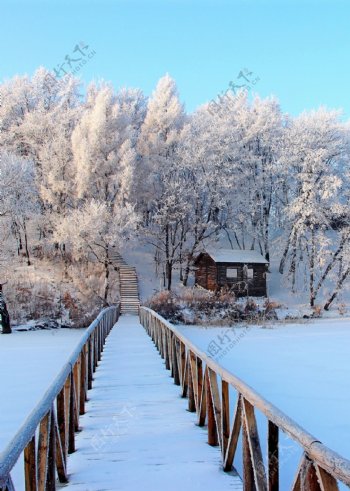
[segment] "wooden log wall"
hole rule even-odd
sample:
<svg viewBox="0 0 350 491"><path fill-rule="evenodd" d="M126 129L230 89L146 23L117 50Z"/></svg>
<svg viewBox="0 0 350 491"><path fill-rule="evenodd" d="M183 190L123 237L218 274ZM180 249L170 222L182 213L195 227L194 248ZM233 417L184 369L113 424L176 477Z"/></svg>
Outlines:
<svg viewBox="0 0 350 491"><path fill-rule="evenodd" d="M240 295L244 296L247 295L247 287L249 296L266 296L267 292L266 281L266 268L265 264L247 264L247 268L254 270L254 277L251 279L247 279L244 275L242 263L218 263L217 268L218 285L219 287L228 286L234 289L237 284L237 289L236 293L239 297ZM238 275L237 279L227 278L227 268L233 268L237 269Z"/></svg>

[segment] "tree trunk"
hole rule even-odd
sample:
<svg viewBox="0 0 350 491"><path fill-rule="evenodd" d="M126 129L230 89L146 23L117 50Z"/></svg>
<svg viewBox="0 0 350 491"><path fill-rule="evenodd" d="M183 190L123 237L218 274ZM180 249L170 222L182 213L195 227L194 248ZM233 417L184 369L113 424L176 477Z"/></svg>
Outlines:
<svg viewBox="0 0 350 491"><path fill-rule="evenodd" d="M186 266L184 273L183 280L183 286L187 286L189 276L190 268L190 258L188 258Z"/></svg>
<svg viewBox="0 0 350 491"><path fill-rule="evenodd" d="M107 307L108 304L108 300L107 302L109 291L109 273L110 275L109 266L109 262L108 249L106 252L106 258L104 263L105 275L105 282L104 299L104 303Z"/></svg>
<svg viewBox="0 0 350 491"><path fill-rule="evenodd" d="M282 274L284 273L284 269L286 261L290 246L292 238L293 231L291 231L286 244L282 257L280 262L279 269L279 273Z"/></svg>
<svg viewBox="0 0 350 491"><path fill-rule="evenodd" d="M345 243L349 240L347 236L346 237L342 237L342 239L340 243L338 248L334 254L331 260L328 264L321 277L315 289L315 297L322 286L328 275L337 261L341 258L341 254L344 248Z"/></svg>
<svg viewBox="0 0 350 491"><path fill-rule="evenodd" d="M9 334L12 332L10 324L10 318L5 301L3 297L2 290L2 285L0 285L0 310L1 320L0 325L1 323L1 330L2 334Z"/></svg>
<svg viewBox="0 0 350 491"><path fill-rule="evenodd" d="M309 278L310 300L310 306L314 308L315 300L315 290L314 286L315 278L315 258L316 252L315 235L315 231L313 227L311 230L311 249L309 259L310 276Z"/></svg>
<svg viewBox="0 0 350 491"><path fill-rule="evenodd" d="M345 272L343 274L338 280L336 287L333 293L324 306L324 310L328 311L330 306L337 296L341 290L342 287L350 272L350 268L347 268Z"/></svg>
<svg viewBox="0 0 350 491"><path fill-rule="evenodd" d="M166 224L165 229L165 235L166 233L165 242L165 252L166 270L167 290L171 291L171 283L172 277L171 279L172 273L172 265L170 259L170 239L169 241L170 229L169 224Z"/></svg>
<svg viewBox="0 0 350 491"><path fill-rule="evenodd" d="M269 268L270 266L270 259L269 240L269 207L264 207L264 219L263 223L264 227L264 234L263 241L264 239L265 258L269 263Z"/></svg>
<svg viewBox="0 0 350 491"><path fill-rule="evenodd" d="M181 241L180 248L179 258L180 264L180 272L179 277L180 281L183 281L183 261L182 250L183 244Z"/></svg>
<svg viewBox="0 0 350 491"><path fill-rule="evenodd" d="M28 239L26 226L26 222L24 219L23 224L23 226L25 242L25 250L27 261L27 265L30 266L31 264L29 252L28 243Z"/></svg>
<svg viewBox="0 0 350 491"><path fill-rule="evenodd" d="M167 261L166 264L166 270L167 286L167 290L171 291L172 281L172 263L169 261Z"/></svg>

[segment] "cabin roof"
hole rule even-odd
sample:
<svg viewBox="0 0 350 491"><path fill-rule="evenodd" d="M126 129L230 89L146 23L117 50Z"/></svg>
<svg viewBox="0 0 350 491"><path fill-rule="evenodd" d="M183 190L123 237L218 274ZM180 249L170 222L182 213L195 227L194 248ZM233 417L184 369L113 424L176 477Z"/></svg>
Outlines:
<svg viewBox="0 0 350 491"><path fill-rule="evenodd" d="M268 261L258 252L254 250L245 250L219 249L215 250L211 249L206 251L210 256L216 263L240 263L268 264Z"/></svg>

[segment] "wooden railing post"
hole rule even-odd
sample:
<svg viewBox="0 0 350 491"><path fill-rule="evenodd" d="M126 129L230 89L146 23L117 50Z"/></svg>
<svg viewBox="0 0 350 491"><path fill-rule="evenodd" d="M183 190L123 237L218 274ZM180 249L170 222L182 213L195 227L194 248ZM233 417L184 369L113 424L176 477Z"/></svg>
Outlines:
<svg viewBox="0 0 350 491"><path fill-rule="evenodd" d="M37 478L36 455L36 444L35 435L34 435L24 450L25 480L25 487L26 491L37 491Z"/></svg>
<svg viewBox="0 0 350 491"><path fill-rule="evenodd" d="M88 361L88 345L89 344L85 343L82 350L81 355L81 362L80 385L80 415L83 415L85 412L85 404L87 397L87 387L88 383L87 383Z"/></svg>
<svg viewBox="0 0 350 491"><path fill-rule="evenodd" d="M279 441L279 428L275 424L268 420L268 491L279 491L279 449L278 445Z"/></svg>
<svg viewBox="0 0 350 491"><path fill-rule="evenodd" d="M46 491L55 491L56 487L56 437L55 424L54 407L52 406L50 417L50 421L49 444L48 452L47 473L47 478Z"/></svg>
<svg viewBox="0 0 350 491"><path fill-rule="evenodd" d="M206 388L207 404L206 402L207 410L207 416L208 422L207 420L208 430L208 444L212 446L218 445L218 439L217 428L215 420L214 408L213 403L211 390L211 386L209 378L209 374L207 371L206 382Z"/></svg>
<svg viewBox="0 0 350 491"><path fill-rule="evenodd" d="M84 414L87 391L92 385L93 373L101 356L102 350L106 337L118 318L119 310L115 307L110 307L102 312L83 335L77 349L62 369L41 401L0 456L0 491L16 491L10 473L22 452L24 457L23 471L26 491L54 491L56 487L56 474L61 483L67 482L67 467L68 453L75 452L75 433L79 428L79 414ZM38 440L36 449L36 435L38 431Z"/></svg>
<svg viewBox="0 0 350 491"><path fill-rule="evenodd" d="M46 491L48 471L49 465L49 448L50 436L51 414L50 410L45 416L41 422L39 430L38 453L38 491Z"/></svg>
<svg viewBox="0 0 350 491"><path fill-rule="evenodd" d="M191 412L195 412L196 410L195 393L195 381L193 372L192 367L191 357L191 353L189 350L187 358L187 366L186 370L188 375L188 410Z"/></svg>
<svg viewBox="0 0 350 491"><path fill-rule="evenodd" d="M76 405L75 396L74 379L73 374L71 371L70 382L70 386L69 409L69 413L68 436L68 453L70 454L75 452L75 438L76 422L76 413L75 409Z"/></svg>
<svg viewBox="0 0 350 491"><path fill-rule="evenodd" d="M141 322L159 350L167 368L171 369L174 382L181 384L181 395L189 398L189 410L197 412L199 426L204 426L206 421L208 426L208 444L213 445L221 445L223 468L228 473L232 468L241 433L242 435L243 469L244 490L275 491L280 490L279 477L279 441L278 437L280 429L290 435L305 451L303 460L291 489L295 491L303 489L313 491L338 491L337 478L350 487L350 462L330 450L270 403L264 399L241 380L220 366L206 354L202 352L171 324L149 309L141 307L139 314ZM268 419L268 433L267 464L266 469L263 461L255 413L257 407ZM230 386L236 390L237 399L230 427ZM219 376L221 380L221 393L218 384Z"/></svg>
<svg viewBox="0 0 350 491"><path fill-rule="evenodd" d="M178 359L178 345L177 341L176 336L173 336L172 339L173 346L172 350L173 360L172 364L173 366L173 371L174 383L179 386L180 384L180 377Z"/></svg>
<svg viewBox="0 0 350 491"><path fill-rule="evenodd" d="M222 430L221 428L222 434L222 450L223 460L225 457L227 448L230 434L230 425L229 402L229 386L226 381L222 380Z"/></svg>
<svg viewBox="0 0 350 491"><path fill-rule="evenodd" d="M88 342L88 389L89 391L92 387L93 375L93 362L94 358L93 347L93 341L92 336L90 336Z"/></svg>

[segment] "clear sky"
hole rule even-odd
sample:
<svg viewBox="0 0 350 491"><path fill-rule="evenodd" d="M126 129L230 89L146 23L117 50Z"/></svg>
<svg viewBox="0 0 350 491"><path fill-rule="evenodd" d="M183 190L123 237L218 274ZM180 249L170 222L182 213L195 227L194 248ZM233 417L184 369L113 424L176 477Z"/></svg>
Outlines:
<svg viewBox="0 0 350 491"><path fill-rule="evenodd" d="M280 100L283 111L293 114L322 105L344 109L345 118L350 118L350 0L328 0L93 0L40 0L0 0L1 80L22 73L32 74L39 65L52 69L64 63L66 55L78 59L79 52L73 53L74 47L84 41L96 53L79 72L84 82L101 78L112 82L116 89L124 86L141 88L147 95L151 94L159 78L167 72L176 80L182 100L189 112L227 89L230 81L236 81L239 71L247 67L259 80L253 89L262 96L274 95Z"/></svg>

